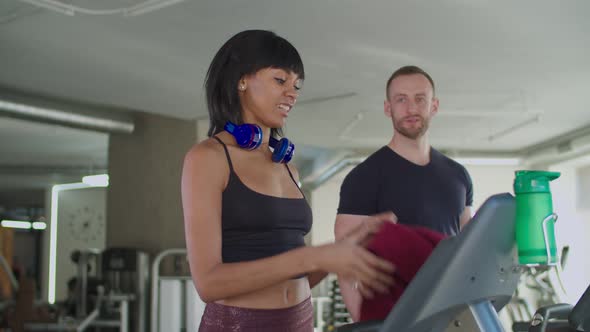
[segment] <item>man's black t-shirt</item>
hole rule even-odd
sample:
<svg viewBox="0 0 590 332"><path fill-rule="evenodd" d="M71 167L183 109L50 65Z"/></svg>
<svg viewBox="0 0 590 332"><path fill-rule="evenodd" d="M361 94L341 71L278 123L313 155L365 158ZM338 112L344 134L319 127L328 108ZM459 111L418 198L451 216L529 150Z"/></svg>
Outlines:
<svg viewBox="0 0 590 332"><path fill-rule="evenodd" d="M460 229L460 217L466 206L471 206L473 202L473 189L470 176L464 167L431 147L430 162L426 165L422 166L414 164L399 155L386 145L354 168L346 177L341 187L338 214L371 215L388 211L394 212L399 219L398 223L424 226L448 235L456 235Z"/></svg>

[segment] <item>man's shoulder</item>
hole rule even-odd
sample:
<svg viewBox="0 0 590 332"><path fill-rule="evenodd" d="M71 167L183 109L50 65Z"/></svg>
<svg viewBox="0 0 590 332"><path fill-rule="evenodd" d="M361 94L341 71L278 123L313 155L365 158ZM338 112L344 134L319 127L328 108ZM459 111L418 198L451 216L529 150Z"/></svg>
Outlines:
<svg viewBox="0 0 590 332"><path fill-rule="evenodd" d="M434 156L436 161L437 162L441 164L450 166L451 167L456 169L465 170L465 167L461 164L455 160L447 156L434 148L431 148L432 152L432 156Z"/></svg>
<svg viewBox="0 0 590 332"><path fill-rule="evenodd" d="M382 165L383 160L386 156L388 147L384 146L371 154L361 162L354 167L348 175L359 175L368 173L372 173L376 172L378 168Z"/></svg>
<svg viewBox="0 0 590 332"><path fill-rule="evenodd" d="M446 169L450 169L453 173L458 175L462 179L468 181L470 177L468 172L464 165L449 157L445 155L441 152L433 148L432 149L432 155L438 164L442 166Z"/></svg>
<svg viewBox="0 0 590 332"><path fill-rule="evenodd" d="M383 162L383 154L388 152L382 148L373 153L360 163L353 168L345 177L341 185L340 192L340 199L337 214L358 215L370 215L375 213L377 196L380 186L380 178L382 174Z"/></svg>
<svg viewBox="0 0 590 332"><path fill-rule="evenodd" d="M386 146L374 152L357 165L353 167L350 171L345 177L343 181L343 186L350 185L357 186L371 181L371 179L375 178L381 173L380 170L382 163L383 155L385 151L383 149L388 147Z"/></svg>

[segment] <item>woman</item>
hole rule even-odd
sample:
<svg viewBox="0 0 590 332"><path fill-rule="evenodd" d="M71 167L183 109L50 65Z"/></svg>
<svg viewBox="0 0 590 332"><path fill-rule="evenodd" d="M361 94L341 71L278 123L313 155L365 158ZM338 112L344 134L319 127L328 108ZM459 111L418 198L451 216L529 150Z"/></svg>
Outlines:
<svg viewBox="0 0 590 332"><path fill-rule="evenodd" d="M298 186L298 173L293 165L273 162L273 138L279 139L289 113L295 104L304 78L304 69L298 52L289 42L269 31L250 30L238 33L226 42L216 54L209 68L205 84L210 120L209 138L193 147L186 155L182 179L182 193L186 238L192 276L199 295L207 305L198 331L313 331L313 323L310 290L330 272L358 281L372 291L386 292L391 284L392 265L368 252L362 245L379 228L381 216L372 218L342 240L332 244L310 247L304 245L303 237L310 230L312 219L311 210ZM241 148L231 131L239 124L253 124L260 128L261 144Z"/></svg>

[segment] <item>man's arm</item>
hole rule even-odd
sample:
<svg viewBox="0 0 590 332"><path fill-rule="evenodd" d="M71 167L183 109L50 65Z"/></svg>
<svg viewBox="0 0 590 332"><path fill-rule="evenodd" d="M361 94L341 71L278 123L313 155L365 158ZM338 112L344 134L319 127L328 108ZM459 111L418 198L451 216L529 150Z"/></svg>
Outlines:
<svg viewBox="0 0 590 332"><path fill-rule="evenodd" d="M467 223L471 220L471 206L466 206L463 212L460 217L460 230L462 230Z"/></svg>
<svg viewBox="0 0 590 332"><path fill-rule="evenodd" d="M465 208L463 212L460 217L460 230L462 230L465 225L471 220L472 215L473 195L474 197L473 187L473 183L470 175L465 167L461 166L464 173L466 190L465 204Z"/></svg>

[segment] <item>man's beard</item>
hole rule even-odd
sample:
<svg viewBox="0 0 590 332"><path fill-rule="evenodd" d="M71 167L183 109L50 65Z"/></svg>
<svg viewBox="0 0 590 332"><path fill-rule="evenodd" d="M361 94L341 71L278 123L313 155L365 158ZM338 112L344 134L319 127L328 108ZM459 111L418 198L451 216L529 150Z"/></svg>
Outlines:
<svg viewBox="0 0 590 332"><path fill-rule="evenodd" d="M405 117L398 121L393 120L393 124L396 132L410 139L416 139L422 137L427 131L429 127L429 120L426 119L420 116L419 115L421 126L418 127L408 128L403 127L402 123L405 121Z"/></svg>

